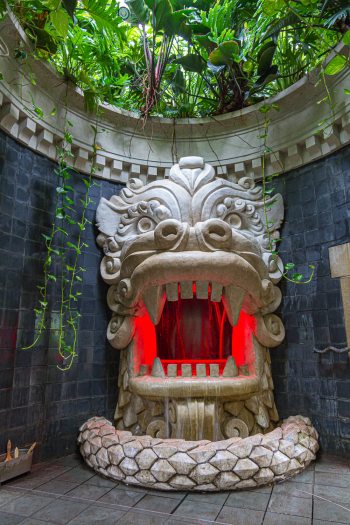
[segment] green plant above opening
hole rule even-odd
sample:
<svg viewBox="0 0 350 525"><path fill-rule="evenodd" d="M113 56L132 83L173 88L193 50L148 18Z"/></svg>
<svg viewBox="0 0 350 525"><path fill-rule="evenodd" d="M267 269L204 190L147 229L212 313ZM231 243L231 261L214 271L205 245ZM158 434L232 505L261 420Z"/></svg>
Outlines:
<svg viewBox="0 0 350 525"><path fill-rule="evenodd" d="M152 114L168 117L192 117L222 114L250 105L277 93L292 84L324 60L325 56L342 40L346 46L350 41L350 8L347 0L328 1L306 0L219 0L215 2L206 0L128 0L125 4L110 0L37 0L33 2L12 0L9 4L33 43L35 56L49 60L65 78L71 80L83 90L87 108L92 109L100 103L106 102L118 107L138 112L145 117ZM326 70L326 74L336 74L349 63L342 53L338 53Z"/></svg>

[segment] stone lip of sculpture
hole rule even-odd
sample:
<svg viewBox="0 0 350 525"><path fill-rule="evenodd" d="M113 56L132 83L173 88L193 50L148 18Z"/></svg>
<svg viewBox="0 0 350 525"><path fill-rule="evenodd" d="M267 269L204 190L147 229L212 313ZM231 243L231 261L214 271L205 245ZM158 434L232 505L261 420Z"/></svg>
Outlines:
<svg viewBox="0 0 350 525"><path fill-rule="evenodd" d="M92 418L81 427L78 441L81 453L87 464L100 474L109 478L129 484L164 490L216 491L223 490L235 490L255 487L283 480L300 472L313 460L318 449L318 436L309 419L301 416L294 416L284 421L279 428L264 435L258 434L244 439L236 438L215 442L205 441L187 441L180 439L156 439L149 436L134 436L129 432L116 430L110 422L103 418Z"/></svg>

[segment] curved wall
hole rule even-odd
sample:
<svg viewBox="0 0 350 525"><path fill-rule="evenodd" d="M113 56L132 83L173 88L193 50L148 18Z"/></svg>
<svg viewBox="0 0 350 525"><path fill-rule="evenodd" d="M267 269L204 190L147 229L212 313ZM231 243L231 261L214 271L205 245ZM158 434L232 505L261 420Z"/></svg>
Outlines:
<svg viewBox="0 0 350 525"><path fill-rule="evenodd" d="M33 311L43 255L43 246L39 239L51 223L55 190L54 163L20 145L2 133L0 137L0 236L1 323L0 334L0 449L4 449L8 438L20 445L36 440L39 444L36 454L37 459L75 451L77 428L90 416L101 415L112 419L117 395L118 352L107 345L105 334L109 315L106 308L106 288L99 275L100 251L95 244L96 232L92 226L87 230L85 239L90 245L84 254L85 271L81 306L82 316L78 339L79 359L69 372L63 373L57 369L49 339L45 339L37 350L23 351L20 346L32 341L35 319ZM276 179L275 186L284 196L286 211L280 252L284 262L295 261L298 270L307 272L309 263L316 263L316 274L310 285L295 285L282 280L283 298L281 313L286 329L286 340L282 346L271 351L276 403L282 418L298 412L310 417L320 434L321 447L327 451L342 454L350 452L350 368L346 355L326 354L320 357L313 352L314 346L323 347L330 343L341 346L346 344L342 303L339 281L330 277L328 247L349 241L350 177L350 148L346 148L326 158ZM122 186L101 180L101 185L93 189L94 202L89 209L89 218L94 219L96 203L102 195L109 199ZM77 198L81 190L81 179L78 175L73 181Z"/></svg>

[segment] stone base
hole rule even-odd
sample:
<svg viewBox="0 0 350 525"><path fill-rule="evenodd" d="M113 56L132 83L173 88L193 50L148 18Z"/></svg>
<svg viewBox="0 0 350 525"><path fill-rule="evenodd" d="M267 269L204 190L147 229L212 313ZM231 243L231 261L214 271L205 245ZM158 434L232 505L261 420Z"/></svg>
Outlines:
<svg viewBox="0 0 350 525"><path fill-rule="evenodd" d="M206 441L187 441L180 439L161 439L148 436L135 436L127 431L116 430L112 423L101 417L90 418L81 428L78 439L81 453L86 463L98 473L106 477L129 484L162 490L180 490L203 491L233 490L259 486L282 480L301 472L313 460L318 449L318 434L307 417L295 416L285 420L280 427L264 435L260 434L245 438L234 438L216 442Z"/></svg>

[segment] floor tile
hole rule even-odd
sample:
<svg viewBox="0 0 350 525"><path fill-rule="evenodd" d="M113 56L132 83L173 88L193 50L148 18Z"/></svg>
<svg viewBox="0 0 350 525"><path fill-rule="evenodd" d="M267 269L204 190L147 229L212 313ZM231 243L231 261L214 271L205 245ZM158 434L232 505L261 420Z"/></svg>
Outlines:
<svg viewBox="0 0 350 525"><path fill-rule="evenodd" d="M314 469L309 467L306 470L290 478L290 481L306 483L313 483L314 477Z"/></svg>
<svg viewBox="0 0 350 525"><path fill-rule="evenodd" d="M72 466L72 467L84 464L83 460L80 454L71 454L73 455L66 456L53 461L52 463L57 465Z"/></svg>
<svg viewBox="0 0 350 525"><path fill-rule="evenodd" d="M315 519L313 521L313 525L344 525L344 521L343 523L337 522L333 522L321 520ZM350 524L349 523L348 521L346 525Z"/></svg>
<svg viewBox="0 0 350 525"><path fill-rule="evenodd" d="M78 482L80 483L85 481L93 477L94 476L94 472L93 471L89 469L89 470L79 467L75 467L57 477L56 479L57 481L72 482Z"/></svg>
<svg viewBox="0 0 350 525"><path fill-rule="evenodd" d="M90 478L85 481L84 484L89 484L101 487L105 487L114 488L118 485L118 482L115 482L111 480L103 478L103 477L96 474Z"/></svg>
<svg viewBox="0 0 350 525"><path fill-rule="evenodd" d="M274 513L268 512L265 516L263 523L263 525L311 525L312 521L311 518L284 515L281 520L281 514Z"/></svg>
<svg viewBox="0 0 350 525"><path fill-rule="evenodd" d="M36 473L31 475L31 474L20 476L14 480L6 484L7 486L11 487L15 487L29 489L34 489L46 482L53 480L50 474L46 475Z"/></svg>
<svg viewBox="0 0 350 525"><path fill-rule="evenodd" d="M312 484L292 481L285 481L285 482L274 485L273 490L273 494L286 494L292 496L310 499L312 498L313 488Z"/></svg>
<svg viewBox="0 0 350 525"><path fill-rule="evenodd" d="M117 521L117 525L165 525L169 516L164 515L150 514L152 513L146 514L142 511L138 512L134 510L128 512Z"/></svg>
<svg viewBox="0 0 350 525"><path fill-rule="evenodd" d="M211 525L216 522L214 522L203 519L198 519L200 520L189 518L184 518L175 516L171 516L165 523L165 525Z"/></svg>
<svg viewBox="0 0 350 525"><path fill-rule="evenodd" d="M233 525L261 525L263 520L264 515L264 511L258 511L247 509L236 508L230 507L225 505L222 509L217 518L216 521Z"/></svg>
<svg viewBox="0 0 350 525"><path fill-rule="evenodd" d="M26 493L22 491L13 490L9 490L5 488L0 488L0 511L2 506L19 497L24 494Z"/></svg>
<svg viewBox="0 0 350 525"><path fill-rule="evenodd" d="M152 492L151 491L151 489L131 484L125 484L121 482L117 485L118 490L130 491L142 493L143 494ZM165 492L163 491L159 491L163 493Z"/></svg>
<svg viewBox="0 0 350 525"><path fill-rule="evenodd" d="M323 456L315 462L315 472L332 472L336 471L340 474L342 472L349 475L350 471L349 460L334 456Z"/></svg>
<svg viewBox="0 0 350 525"><path fill-rule="evenodd" d="M106 494L97 501L100 503L109 503L126 506L132 507L146 495L146 491L140 492L136 492L132 490L119 490L117 486L117 488L113 489Z"/></svg>
<svg viewBox="0 0 350 525"><path fill-rule="evenodd" d="M254 488L246 489L250 492L258 493L262 493L271 494L271 493L273 486L274 485L269 485L267 486L263 486Z"/></svg>
<svg viewBox="0 0 350 525"><path fill-rule="evenodd" d="M341 506L325 501L315 498L314 503L314 510L313 514L314 520L322 520L330 522L336 522L343 523L349 525L350 521L350 510L346 509Z"/></svg>
<svg viewBox="0 0 350 525"><path fill-rule="evenodd" d="M27 518L23 521L21 521L21 525L55 525L57 524L52 521L47 521L39 520L35 518Z"/></svg>
<svg viewBox="0 0 350 525"><path fill-rule="evenodd" d="M37 518L43 520L51 521L60 525L64 525L74 518L88 507L88 505L84 503L61 499L53 501L53 503L35 513L32 517Z"/></svg>
<svg viewBox="0 0 350 525"><path fill-rule="evenodd" d="M288 494L275 494L273 492L268 506L268 511L275 513L291 515L305 517L312 517L312 500L310 499L303 498L291 496Z"/></svg>
<svg viewBox="0 0 350 525"><path fill-rule="evenodd" d="M4 512L0 512L0 525L16 525L22 522L25 518L22 516L12 514Z"/></svg>
<svg viewBox="0 0 350 525"><path fill-rule="evenodd" d="M200 502L215 504L224 505L229 496L228 492L205 493L196 493L192 492L194 493L189 493L186 498L186 500L190 500L192 501L202 503Z"/></svg>
<svg viewBox="0 0 350 525"><path fill-rule="evenodd" d="M53 479L58 477L59 476L72 470L72 467L67 467L55 465L53 465L45 468L36 472L35 471L35 475L46 477L50 479Z"/></svg>
<svg viewBox="0 0 350 525"><path fill-rule="evenodd" d="M245 491L241 491L230 494L226 502L227 506L244 509L258 510L265 511L267 507L270 498L269 494Z"/></svg>
<svg viewBox="0 0 350 525"><path fill-rule="evenodd" d="M328 500L332 502L340 504L350 508L350 490L346 488L337 487L321 485L316 485L315 483L314 490L315 495L319 496Z"/></svg>
<svg viewBox="0 0 350 525"><path fill-rule="evenodd" d="M150 489L146 491L149 495L167 497L173 499L181 500L189 494L192 494L187 492L181 491L166 491L151 489Z"/></svg>
<svg viewBox="0 0 350 525"><path fill-rule="evenodd" d="M179 516L197 518L205 519L210 520L215 520L220 511L222 507L221 505L208 503L200 503L200 505L196 504L197 503L186 498L178 507L174 512L174 516Z"/></svg>
<svg viewBox="0 0 350 525"><path fill-rule="evenodd" d="M315 472L315 484L322 485L329 485L336 486L344 488L350 488L350 474L343 473L337 472Z"/></svg>
<svg viewBox="0 0 350 525"><path fill-rule="evenodd" d="M110 491L112 489L109 487L100 487L93 485L78 485L77 487L65 494L65 496L71 497L80 498L91 500L97 500Z"/></svg>
<svg viewBox="0 0 350 525"><path fill-rule="evenodd" d="M48 482L40 485L35 489L38 491L44 492L48 494L55 494L62 495L77 487L80 483L73 483L61 481L53 480Z"/></svg>
<svg viewBox="0 0 350 525"><path fill-rule="evenodd" d="M119 519L125 514L125 511L119 510L112 508L104 507L96 507L90 506L76 517L73 520L69 521L69 525L112 525L116 524Z"/></svg>
<svg viewBox="0 0 350 525"><path fill-rule="evenodd" d="M175 508L179 505L179 501L175 499L165 497L157 496L147 495L141 499L135 506L135 508L167 513L171 514Z"/></svg>
<svg viewBox="0 0 350 525"><path fill-rule="evenodd" d="M27 494L13 500L6 505L6 512L20 515L28 517L35 513L37 511L55 501L55 499L44 496L33 494Z"/></svg>

